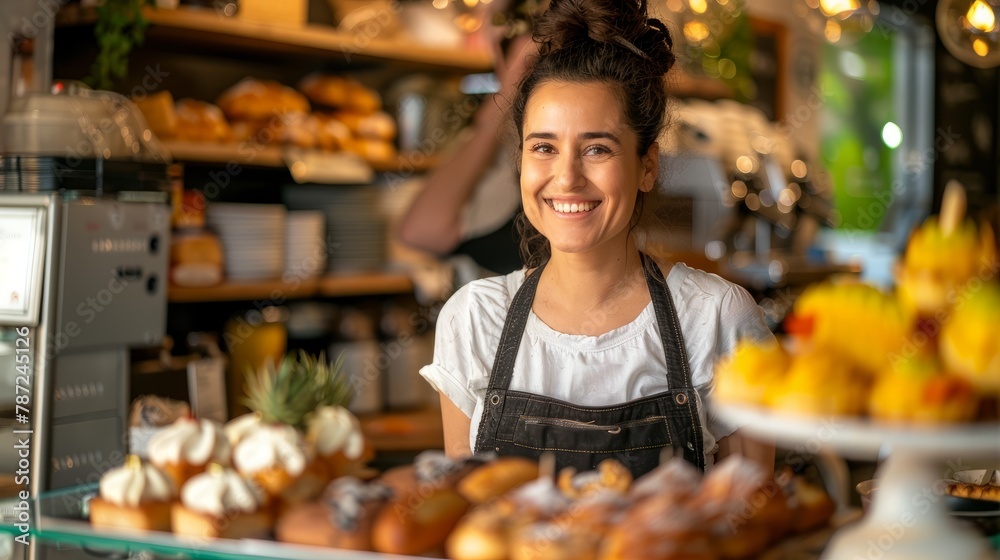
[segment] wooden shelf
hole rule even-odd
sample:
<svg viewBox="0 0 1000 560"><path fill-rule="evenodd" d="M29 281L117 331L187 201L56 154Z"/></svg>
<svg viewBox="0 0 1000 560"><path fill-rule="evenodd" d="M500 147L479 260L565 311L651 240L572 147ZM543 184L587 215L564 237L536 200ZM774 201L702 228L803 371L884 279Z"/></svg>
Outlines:
<svg viewBox="0 0 1000 560"><path fill-rule="evenodd" d="M342 31L328 25L308 24L300 26L264 24L221 15L214 10L182 7L177 9L162 9L144 8L144 14L151 24L146 32L147 42L161 42L239 51L247 53L319 56L327 59L336 54L346 66L356 59L416 65L432 69L484 72L492 70L492 61L489 53L459 48L444 48L421 44L405 38L373 36ZM56 26L92 25L96 20L96 10L71 4L60 10L56 17Z"/></svg>
<svg viewBox="0 0 1000 560"><path fill-rule="evenodd" d="M380 273L366 273L364 274L337 274L324 277L288 283L281 280L243 281L227 282L217 286L201 288L170 286L168 290L168 301L175 303L184 303L226 301L247 301L265 299L277 301L287 299L297 299L313 297L344 297L370 295L405 294L413 292L413 284L409 277L402 274Z"/></svg>
<svg viewBox="0 0 1000 560"><path fill-rule="evenodd" d="M254 166L276 168L286 168L283 147L275 145L255 145L248 143L211 143L169 139L160 141L175 162L185 162L209 163L221 165L234 164L244 166ZM407 174L417 172L424 172L434 167L440 160L435 156L427 156L421 153L399 154L396 160L391 162L370 162L369 164L375 172Z"/></svg>

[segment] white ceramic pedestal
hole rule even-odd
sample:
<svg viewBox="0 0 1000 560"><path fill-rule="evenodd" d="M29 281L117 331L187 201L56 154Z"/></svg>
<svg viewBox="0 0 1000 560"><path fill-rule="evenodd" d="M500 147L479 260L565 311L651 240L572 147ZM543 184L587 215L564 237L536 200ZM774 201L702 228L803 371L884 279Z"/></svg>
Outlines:
<svg viewBox="0 0 1000 560"><path fill-rule="evenodd" d="M810 449L831 448L842 456L871 460L878 456L880 449L891 451L877 474L880 482L870 510L861 522L838 531L823 554L823 560L986 560L993 557L984 538L949 515L940 471L934 468L939 459L970 459L975 456L997 458L1000 454L1000 425L993 424L929 427L907 427L889 426L859 419L829 417L825 418L791 417L762 409L726 405L717 408L717 414L730 423L752 433L774 439L780 445Z"/></svg>

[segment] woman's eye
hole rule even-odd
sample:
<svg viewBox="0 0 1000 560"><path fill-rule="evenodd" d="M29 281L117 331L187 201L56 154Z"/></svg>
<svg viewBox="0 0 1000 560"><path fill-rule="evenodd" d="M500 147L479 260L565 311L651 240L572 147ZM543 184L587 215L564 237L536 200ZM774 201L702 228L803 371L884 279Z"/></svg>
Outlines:
<svg viewBox="0 0 1000 560"><path fill-rule="evenodd" d="M554 153L554 149L551 145L542 143L543 144L536 144L531 147L530 151L538 153L548 154L550 153Z"/></svg>
<svg viewBox="0 0 1000 560"><path fill-rule="evenodd" d="M601 145L595 145L587 148L584 154L591 155L606 155L611 153L611 150L605 146Z"/></svg>

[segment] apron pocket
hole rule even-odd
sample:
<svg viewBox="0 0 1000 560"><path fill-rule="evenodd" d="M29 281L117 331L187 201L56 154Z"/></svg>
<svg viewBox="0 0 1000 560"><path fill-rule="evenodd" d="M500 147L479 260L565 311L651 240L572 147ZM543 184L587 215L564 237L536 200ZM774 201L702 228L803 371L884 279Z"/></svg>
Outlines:
<svg viewBox="0 0 1000 560"><path fill-rule="evenodd" d="M513 437L509 442L517 446L538 450L595 453L610 453L669 446L671 441L665 416L655 416L613 424L602 424L565 419L523 415L518 418Z"/></svg>

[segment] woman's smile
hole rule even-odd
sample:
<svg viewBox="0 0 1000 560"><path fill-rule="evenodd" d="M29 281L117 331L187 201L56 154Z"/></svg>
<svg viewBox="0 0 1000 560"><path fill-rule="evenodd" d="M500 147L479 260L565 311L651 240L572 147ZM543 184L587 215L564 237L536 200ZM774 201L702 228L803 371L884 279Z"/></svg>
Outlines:
<svg viewBox="0 0 1000 560"><path fill-rule="evenodd" d="M577 200L555 199L544 199L547 205L558 215L571 215L578 214L582 216L588 214L600 205L602 201L596 200Z"/></svg>

